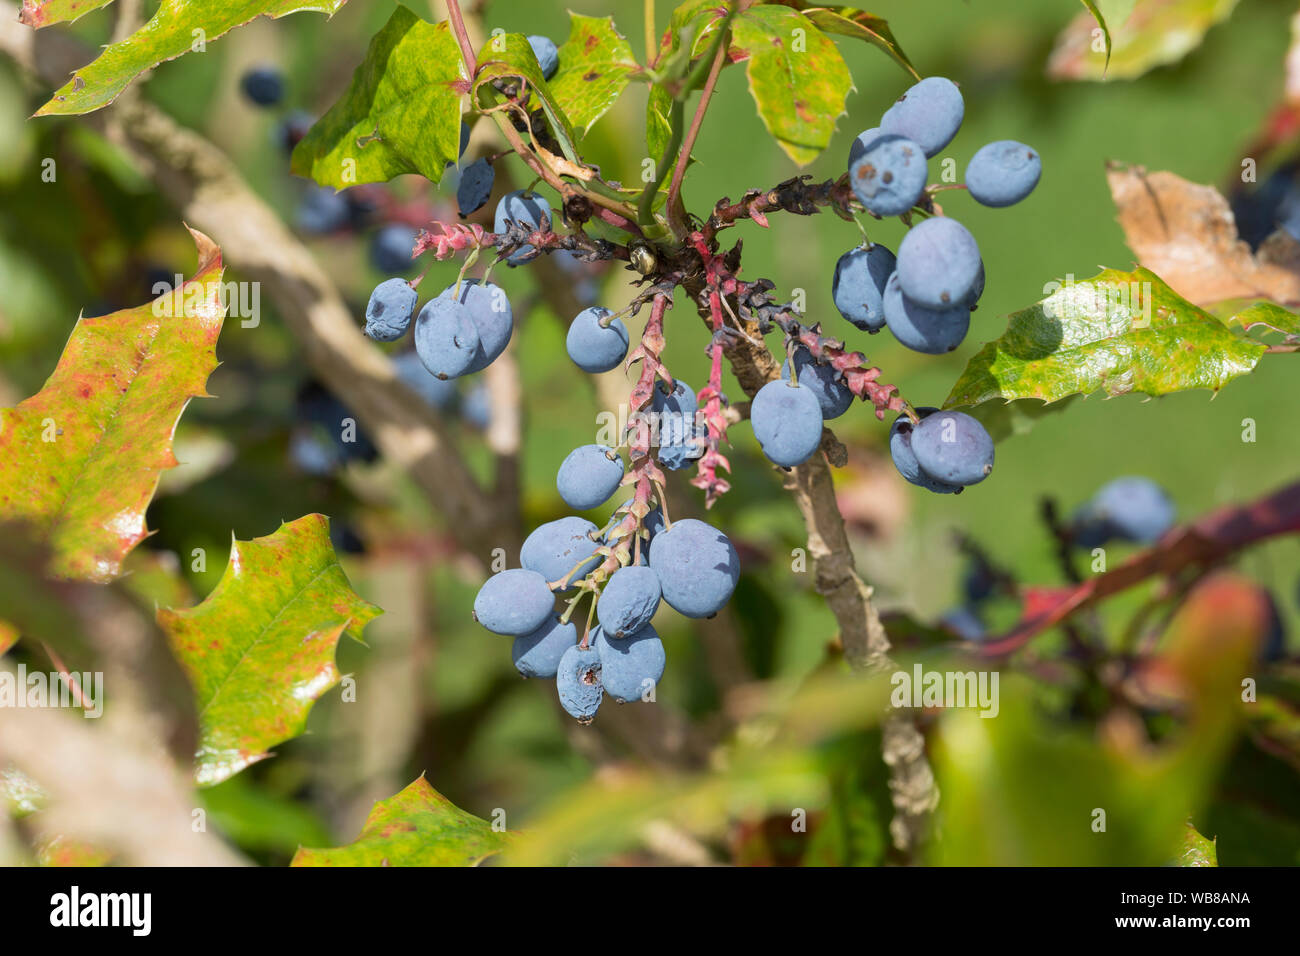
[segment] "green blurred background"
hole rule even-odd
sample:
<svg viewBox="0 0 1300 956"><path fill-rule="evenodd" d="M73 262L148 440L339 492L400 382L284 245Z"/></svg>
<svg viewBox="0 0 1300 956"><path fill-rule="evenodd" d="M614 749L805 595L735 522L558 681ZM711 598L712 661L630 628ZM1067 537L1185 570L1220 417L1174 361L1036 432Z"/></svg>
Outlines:
<svg viewBox="0 0 1300 956"><path fill-rule="evenodd" d="M288 457L296 393L310 375L289 332L270 309L256 330L226 322L209 400L192 403L178 431L179 467L151 510L149 552L175 552L197 601L220 576L230 538L268 535L282 520L319 510L353 530L366 548L343 559L359 592L388 611L366 632L371 648L342 647L341 669L382 683L389 700L353 707L331 695L315 709L309 736L278 748L278 757L207 793L219 825L259 859L282 863L297 845L350 840L371 800L393 793L421 771L449 798L484 817L500 805L523 818L624 750L617 741L565 723L548 682L522 683L512 670L506 641L483 633L468 616L482 573L475 562L412 546L422 535L438 540L440 521L412 484L383 463L355 464L332 476L305 475ZM1052 83L1043 74L1054 38L1080 8L1070 1L874 2L920 72L960 81L968 103L965 126L948 151L960 167L989 140L1015 138L1041 151L1045 177L1029 201L1006 210L985 209L959 193L939 197L979 238L989 281L966 344L948 357L925 357L847 326L830 303L834 260L860 240L855 227L834 217L773 215L771 230L743 224L745 276L772 278L781 296L805 290L808 315L867 354L915 405L940 404L970 355L1004 329L1006 315L1039 299L1050 279L1131 264L1103 176L1107 159L1170 170L1194 182L1223 183L1237 171L1241 150L1281 94L1290 3L1248 0L1183 61L1130 83ZM1087 398L1000 443L994 478L958 496L932 496L902 483L880 455L887 428L860 406L835 425L854 458L839 480L855 530L859 565L882 605L930 622L958 602L963 565L952 532L968 533L1025 583L1058 583L1059 571L1038 512L1045 493L1070 509L1118 474L1146 474L1168 489L1184 518L1268 492L1300 472L1293 369L1286 356L1270 356L1217 396L1195 391L1155 400ZM148 298L148 270L191 271L193 247L168 204L81 120L25 120L49 92L20 83L7 62L0 69L0 367L6 404L35 392L52 369L79 311L138 304ZM803 543L803 522L743 424L731 430L734 488L709 518L748 547L745 575L730 612L714 622L687 622L667 612L656 621L670 652L660 697L701 727L718 723L721 671L744 679L803 676L822 661L836 624L805 574L790 573L788 554ZM250 62L276 62L289 76L288 106L320 114L341 94L393 2L353 0L331 22L311 14L258 22L157 70L144 87L149 97L228 151L257 190L291 221L303 191L275 140L281 111L254 110L238 94L239 75ZM807 170L798 170L763 131L739 68L725 73L685 184L687 209L704 212L717 200L807 172L819 179L841 175L850 142L909 84L905 73L873 46L839 39L856 85L831 147ZM521 303L537 301L531 270L498 268L493 275L516 303L516 350L525 380L523 502L528 527L563 514L553 475L567 449L593 440L601 401L588 377L575 375L563 349L564 323L540 305L523 316ZM613 18L642 55L641 1L544 3L501 0L487 4L484 27L565 38L568 10ZM585 141L587 157L610 179L639 180L646 87L635 83ZM1239 832L1235 862L1300 862L1300 830L1291 807L1266 820L1220 817L1220 856L1233 863L1221 833ZM307 239L360 316L377 280L362 236ZM1300 542L1291 538L1257 549L1243 560L1243 571L1273 590L1294 633ZM687 304L669 314L667 362L697 389L707 377L706 331ZM483 475L490 465L480 433L457 421L460 449ZM602 278L601 301L616 310L629 299L628 273L615 270ZM71 28L93 43L105 42L112 19L101 12ZM32 169L46 156L59 160L58 184L32 188ZM674 480L679 509L701 511L703 504L683 473ZM901 225L873 225L871 237L896 249ZM423 292L452 281L455 266L435 264ZM1105 621L1122 622L1142 595L1116 600ZM420 182L394 181L394 196L422 197ZM207 571L194 573L185 555L208 548ZM1245 418L1257 422L1257 442L1240 440Z"/></svg>

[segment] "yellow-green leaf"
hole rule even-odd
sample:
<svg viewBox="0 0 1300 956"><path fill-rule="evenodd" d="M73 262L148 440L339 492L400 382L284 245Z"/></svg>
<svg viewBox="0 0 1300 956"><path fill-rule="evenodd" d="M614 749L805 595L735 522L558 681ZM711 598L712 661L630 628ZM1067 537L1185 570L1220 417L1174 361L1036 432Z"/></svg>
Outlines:
<svg viewBox="0 0 1300 956"><path fill-rule="evenodd" d="M86 14L109 4L114 0L24 0L19 15L20 22L37 29L57 23L75 20Z"/></svg>
<svg viewBox="0 0 1300 956"><path fill-rule="evenodd" d="M374 805L357 840L343 847L322 849L300 848L290 864L295 867L390 866L472 866L501 851L509 841L509 833L495 830L491 824L457 807L438 792L422 776L394 796Z"/></svg>
<svg viewBox="0 0 1300 956"><path fill-rule="evenodd" d="M1177 62L1202 43L1207 31L1230 16L1239 0L1144 0L1136 5L1124 4L1132 10L1125 16L1104 16L1098 8L1107 6L1083 0L1090 13L1081 14L1060 34L1048 64L1048 75L1056 79L1077 80L1130 79L1138 77L1157 67ZM1094 18L1105 34L1104 50L1099 50L1093 40Z"/></svg>
<svg viewBox="0 0 1300 956"><path fill-rule="evenodd" d="M1267 346L1235 334L1221 321L1178 295L1155 274L1140 267L1132 272L1109 269L1088 280L1066 284L1032 307L1012 314L1003 336L985 345L971 360L952 389L944 407L976 404L995 399L1035 398L1049 403L1073 395L1103 390L1108 397L1135 391L1153 396L1195 388L1220 389L1233 377L1251 372Z"/></svg>
<svg viewBox="0 0 1300 956"><path fill-rule="evenodd" d="M202 51L206 45L234 28L262 15L277 18L299 11L313 11L333 15L347 0L164 0L149 22L124 40L110 45L91 63L75 72L70 80L38 111L37 115L82 114L107 106L141 73L191 51Z"/></svg>
<svg viewBox="0 0 1300 956"><path fill-rule="evenodd" d="M559 68L548 84L551 95L578 134L583 136L591 127L613 104L628 84L630 75L639 69L627 40L615 29L612 17L600 18L571 13L570 34L565 43L559 47Z"/></svg>
<svg viewBox="0 0 1300 956"><path fill-rule="evenodd" d="M199 741L195 773L199 785L214 785L269 755L268 748L302 733L312 705L341 678L335 663L335 648L344 632L360 642L363 627L382 611L355 594L330 544L327 518L314 513L282 526L271 535L246 542L233 541L230 562L215 590L195 608L159 610L158 621L194 688L199 718Z"/></svg>
<svg viewBox="0 0 1300 956"><path fill-rule="evenodd" d="M917 80L921 78L895 38L885 19L849 6L830 6L811 3L806 0L779 0L779 2L798 10L825 32L863 40L877 47L885 52L908 73Z"/></svg>
<svg viewBox="0 0 1300 956"><path fill-rule="evenodd" d="M730 55L735 59L746 59L750 90L765 126L781 147L800 166L811 162L829 143L853 81L837 47L809 18L786 6L756 6L734 18Z"/></svg>
<svg viewBox="0 0 1300 956"><path fill-rule="evenodd" d="M102 581L116 576L127 553L146 536L145 514L162 471L177 465L171 446L175 424L190 398L205 395L205 382L216 365L215 347L225 315L221 294L223 269L220 251L206 236L193 232L199 254L198 271L177 294L169 294L143 306L77 322L56 369L41 391L12 409L0 410L0 520L26 520L53 551L53 574Z"/></svg>
<svg viewBox="0 0 1300 956"><path fill-rule="evenodd" d="M489 97L494 82L521 83L520 93L527 92L533 107L540 106L550 123L550 127L564 154L572 162L579 162L575 145L577 136L569 119L542 76L540 65L526 37L521 34L497 34L487 41L478 55L478 64L473 86L476 101L482 102L482 97Z"/></svg>
<svg viewBox="0 0 1300 956"><path fill-rule="evenodd" d="M348 91L313 127L293 151L291 172L337 188L360 183L383 182L403 173L418 173L438 183L448 163L457 161L459 150L460 102L466 88L464 70L457 44L445 21L434 25L416 16L409 8L399 6L370 44L365 58L354 74Z"/></svg>

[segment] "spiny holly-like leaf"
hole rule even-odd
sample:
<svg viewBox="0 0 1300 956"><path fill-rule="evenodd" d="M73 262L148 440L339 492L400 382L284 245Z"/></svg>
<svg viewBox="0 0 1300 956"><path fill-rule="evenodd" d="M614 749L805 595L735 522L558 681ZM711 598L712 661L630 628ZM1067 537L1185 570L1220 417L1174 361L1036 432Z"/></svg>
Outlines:
<svg viewBox="0 0 1300 956"><path fill-rule="evenodd" d="M823 31L866 41L880 48L913 77L919 80L920 76L898 43L885 20L867 12L848 6L830 6L811 3L806 0L777 0L783 4L800 11Z"/></svg>
<svg viewBox="0 0 1300 956"><path fill-rule="evenodd" d="M399 793L374 805L357 840L347 846L329 849L300 848L292 860L291 866L472 866L501 851L508 843L509 833L494 830L491 824L458 808L438 792L422 776Z"/></svg>
<svg viewBox="0 0 1300 956"><path fill-rule="evenodd" d="M145 514L162 470L176 466L171 446L175 424L190 398L204 396L207 377L216 366L215 347L225 315L221 296L223 268L220 250L204 235L191 231L198 246L199 268L178 294L168 294L147 305L77 322L53 374L40 392L13 408L0 411L0 520L23 520L31 524L53 550L53 574L104 581L117 575L124 557L146 535Z"/></svg>
<svg viewBox="0 0 1300 956"><path fill-rule="evenodd" d="M541 106L564 155L572 162L578 162L578 155L574 145L578 138L566 114L542 76L540 66L526 37L520 34L497 34L487 41L478 55L478 64L473 86L476 101L481 103L491 95L490 91L497 82L520 86L519 96L527 92L531 110Z"/></svg>
<svg viewBox="0 0 1300 956"><path fill-rule="evenodd" d="M1134 391L1154 396L1196 388L1221 389L1231 378L1250 372L1267 347L1234 334L1221 321L1179 296L1154 274L1140 267L1131 273L1108 269L1088 281L1068 283L1032 307L1012 314L1004 336L985 345L970 361L945 403L945 407L976 404L994 399L1036 398L1049 402L1102 389L1109 397Z"/></svg>
<svg viewBox="0 0 1300 956"><path fill-rule="evenodd" d="M1082 14L1063 31L1049 60L1047 70L1050 78L1071 80L1133 79L1159 66L1176 62L1200 45L1208 31L1232 13L1239 0L1145 0L1133 6L1126 19L1111 17L1111 28L1106 34L1106 52L1097 51L1092 41L1093 26L1087 14ZM1105 32L1107 28L1096 5L1089 0L1082 0Z"/></svg>
<svg viewBox="0 0 1300 956"><path fill-rule="evenodd" d="M355 594L330 544L327 518L314 513L282 526L271 535L246 542L234 541L228 567L214 591L194 609L160 609L157 618L194 688L201 727L195 775L200 786L216 784L269 755L268 748L302 733L312 704L339 681L334 649L344 632L360 642L363 627L382 611Z"/></svg>
<svg viewBox="0 0 1300 956"><path fill-rule="evenodd" d="M1200 833L1196 829L1189 820L1186 825L1183 845L1175 862L1178 866L1187 867L1217 867L1217 839L1208 839Z"/></svg>
<svg viewBox="0 0 1300 956"><path fill-rule="evenodd" d="M291 172L339 189L357 183L384 182L400 174L416 172L437 183L447 165L459 159L460 100L466 89L464 71L457 44L445 21L434 25L416 16L410 9L399 5L380 32L372 38L365 60L356 70L347 93L317 122L293 151Z"/></svg>
<svg viewBox="0 0 1300 956"><path fill-rule="evenodd" d="M747 72L751 93L767 129L796 164L807 165L829 144L837 118L844 112L844 103L853 81L837 47L807 17L788 7L756 6L738 15L733 22L733 38L730 54L733 59L748 59Z"/></svg>
<svg viewBox="0 0 1300 956"><path fill-rule="evenodd" d="M559 49L559 69L549 82L549 89L557 104L579 135L584 135L599 118L612 106L629 82L629 76L639 68L628 42L615 28L612 17L599 18L570 13L571 24L569 37Z"/></svg>
<svg viewBox="0 0 1300 956"><path fill-rule="evenodd" d="M21 23L34 28L39 28L62 22L73 21L88 13L107 5L114 0L23 0L19 18Z"/></svg>
<svg viewBox="0 0 1300 956"><path fill-rule="evenodd" d="M347 0L163 0L150 22L125 39L110 45L91 63L75 72L72 78L38 111L37 115L61 115L87 113L108 105L141 73L191 51L201 52L207 43L261 15L277 18L299 11L312 11L333 15Z"/></svg>
<svg viewBox="0 0 1300 956"><path fill-rule="evenodd" d="M1249 332L1260 326L1290 337L1300 337L1300 316L1269 300L1235 300L1211 307L1210 311L1221 317L1230 325L1236 325Z"/></svg>

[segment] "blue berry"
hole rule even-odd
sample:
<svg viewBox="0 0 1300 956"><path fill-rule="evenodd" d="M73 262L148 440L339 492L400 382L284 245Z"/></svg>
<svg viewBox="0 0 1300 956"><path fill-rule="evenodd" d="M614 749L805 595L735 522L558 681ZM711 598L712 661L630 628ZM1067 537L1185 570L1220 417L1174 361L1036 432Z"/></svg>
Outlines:
<svg viewBox="0 0 1300 956"><path fill-rule="evenodd" d="M684 616L695 618L709 617L717 613L730 599L739 578L739 561L736 551L725 535L705 522L689 518L676 521L667 529L654 535L648 563L659 577L664 601Z"/></svg>
<svg viewBox="0 0 1300 956"><path fill-rule="evenodd" d="M454 403L457 395L456 388L452 381L439 379L431 374L415 352L406 352L394 357L393 362L399 379L423 398L426 403L435 408L447 409Z"/></svg>
<svg viewBox="0 0 1300 956"><path fill-rule="evenodd" d="M602 666L598 653L592 645L585 649L576 644L564 652L557 666L556 681L559 699L565 711L583 724L589 724L595 716L600 706L603 695L601 680Z"/></svg>
<svg viewBox="0 0 1300 956"><path fill-rule="evenodd" d="M895 466L904 479L913 484L937 494L955 494L963 491L961 486L936 480L923 471L912 449L911 441L914 425L906 415L900 415L891 426L889 437L890 454ZM916 409L923 420L939 410L930 406Z"/></svg>
<svg viewBox="0 0 1300 956"><path fill-rule="evenodd" d="M986 278L984 264L982 258L981 259L977 275L972 289L967 298L967 304L973 309L981 297L985 289Z"/></svg>
<svg viewBox="0 0 1300 956"><path fill-rule="evenodd" d="M579 510L589 510L605 502L619 486L624 475L623 460L605 445L589 444L575 449L566 457L557 474L557 488L562 498L569 506Z"/></svg>
<svg viewBox="0 0 1300 956"><path fill-rule="evenodd" d="M882 134L874 139L849 168L850 184L855 195L869 211L880 216L896 216L907 212L919 201L926 185L927 167L921 148L911 140L890 134Z"/></svg>
<svg viewBox="0 0 1300 956"><path fill-rule="evenodd" d="M539 63L543 77L547 80L551 79L557 71L559 64L557 47L554 42L545 36L537 35L528 35L527 40Z"/></svg>
<svg viewBox="0 0 1300 956"><path fill-rule="evenodd" d="M978 420L962 412L942 411L925 418L912 432L911 446L922 471L937 480L950 484L968 486L981 482L991 473L994 461L994 444L986 429Z"/></svg>
<svg viewBox="0 0 1300 956"><path fill-rule="evenodd" d="M460 284L460 291L457 301L467 309L478 334L480 347L466 372L473 373L483 370L500 356L509 342L513 331L513 315L511 306L505 291L495 284L477 279L465 279ZM444 301L450 301L457 288L454 283L442 291L437 298Z"/></svg>
<svg viewBox="0 0 1300 956"><path fill-rule="evenodd" d="M414 263L412 253L417 237L417 231L408 226L393 224L384 227L373 237L370 248L370 257L373 265L378 271L389 274L402 274L412 270Z"/></svg>
<svg viewBox="0 0 1300 956"><path fill-rule="evenodd" d="M416 352L430 373L441 379L453 378L468 372L480 347L478 332L468 308L448 299L434 298L422 308L416 320L414 334Z"/></svg>
<svg viewBox="0 0 1300 956"><path fill-rule="evenodd" d="M1075 540L1084 547L1097 547L1111 539L1119 539L1145 544L1153 543L1172 527L1175 519L1175 506L1161 487L1146 477L1127 476L1112 480L1101 488L1076 518Z"/></svg>
<svg viewBox="0 0 1300 956"><path fill-rule="evenodd" d="M1007 140L987 144L978 151L967 166L966 185L971 197L983 205L993 207L1006 207L1021 201L1033 191L1041 176L1041 159L1036 151L1018 142Z"/></svg>
<svg viewBox="0 0 1300 956"><path fill-rule="evenodd" d="M305 194L295 214L295 222L299 231L311 234L325 234L339 230L348 224L350 210L347 200L342 194L325 187L311 186Z"/></svg>
<svg viewBox="0 0 1300 956"><path fill-rule="evenodd" d="M554 597L545 578L535 571L518 568L502 571L490 577L480 589L474 601L474 616L476 621L493 633L511 636L527 635L535 631L552 617L554 610Z"/></svg>
<svg viewBox="0 0 1300 956"><path fill-rule="evenodd" d="M900 343L910 349L927 354L942 354L953 350L963 341L969 328L970 310L968 306L938 310L928 308L913 302L902 293L896 272L887 283L884 299L884 310L888 327Z"/></svg>
<svg viewBox="0 0 1300 956"><path fill-rule="evenodd" d="M597 307L585 309L570 324L566 339L566 349L571 359L584 371L595 374L613 370L625 359L628 350L629 334L622 320L614 319L607 327L601 325L601 321L612 314L608 309Z"/></svg>
<svg viewBox="0 0 1300 956"><path fill-rule="evenodd" d="M832 284L832 295L835 306L844 318L861 330L875 333L884 327L883 294L886 282L895 269L896 259L893 253L881 244L874 243L868 246L860 246L842 255L836 263Z"/></svg>
<svg viewBox="0 0 1300 956"><path fill-rule="evenodd" d="M970 607L960 606L945 613L940 619L940 624L963 640L973 642L982 640L987 633L983 623L975 612Z"/></svg>
<svg viewBox="0 0 1300 956"><path fill-rule="evenodd" d="M483 157L468 165L461 173L457 189L457 200L459 213L462 218L467 217L485 205L492 191L494 183L494 167Z"/></svg>
<svg viewBox="0 0 1300 956"><path fill-rule="evenodd" d="M964 102L957 85L944 77L927 77L909 88L883 115L880 128L884 132L907 137L921 146L927 158L935 155L951 142L958 131L964 117Z"/></svg>
<svg viewBox="0 0 1300 956"><path fill-rule="evenodd" d="M864 131L857 136L851 144L850 149L848 163L850 167L869 147L881 133L880 128L873 128Z"/></svg>
<svg viewBox="0 0 1300 956"><path fill-rule="evenodd" d="M819 448L823 426L821 407L817 396L812 388L801 383L792 386L789 381L779 380L765 384L755 396L751 404L750 418L754 433L765 455L775 464L787 468L797 466L810 458Z"/></svg>
<svg viewBox="0 0 1300 956"><path fill-rule="evenodd" d="M257 67L247 71L241 79L241 89L245 96L254 104L263 107L275 106L283 99L285 92L285 78L278 69L271 67Z"/></svg>
<svg viewBox="0 0 1300 956"><path fill-rule="evenodd" d="M822 419L827 421L837 418L846 412L854 400L854 395L840 375L831 365L815 362L806 348L799 346L794 353L794 363L799 384L812 390L819 404ZM788 357L782 366L781 380L790 381L790 361Z"/></svg>
<svg viewBox="0 0 1300 956"><path fill-rule="evenodd" d="M671 470L681 470L703 454L703 444L697 441L696 413L698 408L695 392L681 380L675 380L671 392L664 391L664 384L660 382L655 383L652 401L652 410L658 417L658 461Z"/></svg>
<svg viewBox="0 0 1300 956"><path fill-rule="evenodd" d="M583 558L591 558L569 578L571 584L581 580L601 563L601 557L594 556L599 543L590 536L597 531L597 526L582 517L570 516L542 524L527 536L520 550L520 562L523 567L540 573L549 583L565 578Z"/></svg>
<svg viewBox="0 0 1300 956"><path fill-rule="evenodd" d="M554 615L530 634L515 637L512 646L512 659L517 670L524 678L553 678L557 675L559 664L564 654L578 643L576 627L573 623L560 623L559 618Z"/></svg>
<svg viewBox="0 0 1300 956"><path fill-rule="evenodd" d="M365 335L378 341L389 342L397 340L407 331L418 300L418 295L408 282L400 278L391 278L381 283L373 290L366 308Z"/></svg>
<svg viewBox="0 0 1300 956"><path fill-rule="evenodd" d="M651 621L660 603L662 591L657 574L646 566L627 566L615 571L606 584L597 601L597 616L601 626L611 637L621 638L641 629Z"/></svg>
<svg viewBox="0 0 1300 956"><path fill-rule="evenodd" d="M462 120L460 124L460 128L458 148L458 159L463 156L469 144L471 133L470 126Z"/></svg>
<svg viewBox="0 0 1300 956"><path fill-rule="evenodd" d="M975 287L982 263L978 245L969 231L957 221L946 217L934 217L917 224L909 230L899 246L896 272L903 293L913 302L931 309L942 310L969 303L969 298Z"/></svg>
<svg viewBox="0 0 1300 956"><path fill-rule="evenodd" d="M652 699L656 685L662 678L666 662L666 655L662 642L654 628L648 624L628 636L620 639L606 633L602 626L593 630L592 646L596 651L601 665L600 680L605 693L622 703Z"/></svg>
<svg viewBox="0 0 1300 956"><path fill-rule="evenodd" d="M549 229L552 217L549 204L545 198L538 194L518 190L505 194L496 207L494 218L494 231L498 233L506 232L509 222L520 223L530 230ZM507 256L507 262L513 266L529 261L538 255L538 251L530 244L525 244Z"/></svg>

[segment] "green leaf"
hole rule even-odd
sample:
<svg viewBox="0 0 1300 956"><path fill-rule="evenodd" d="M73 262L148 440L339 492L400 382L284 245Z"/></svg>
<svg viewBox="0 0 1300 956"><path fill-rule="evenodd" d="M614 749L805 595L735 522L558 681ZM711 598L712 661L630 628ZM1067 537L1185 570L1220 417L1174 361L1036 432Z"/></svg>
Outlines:
<svg viewBox="0 0 1300 956"><path fill-rule="evenodd" d="M200 253L198 270L177 295L166 295L147 305L94 318L79 318L54 372L40 392L11 409L0 410L0 520L26 520L45 539L53 553L51 572L60 576L105 581L116 576L127 553L146 536L145 513L163 470L176 466L171 443L176 423L190 398L205 395L205 382L216 365L215 347L225 315L221 297L223 268L220 250L206 236L192 231Z"/></svg>
<svg viewBox="0 0 1300 956"><path fill-rule="evenodd" d="M163 0L156 14L147 24L121 42L111 44L92 62L74 73L72 78L35 115L61 115L85 113L99 109L112 103L134 78L143 72L191 51L201 52L200 42L207 44L234 28L262 15L277 18L299 11L314 11L333 15L347 0Z"/></svg>
<svg viewBox="0 0 1300 956"><path fill-rule="evenodd" d="M374 805L357 840L347 846L329 849L300 848L292 860L291 866L473 866L502 850L509 842L509 833L494 830L491 824L460 809L435 790L422 775L399 793Z"/></svg>
<svg viewBox="0 0 1300 956"><path fill-rule="evenodd" d="M19 21L26 25L37 29L57 23L73 21L88 13L107 5L114 0L23 0Z"/></svg>
<svg viewBox="0 0 1300 956"><path fill-rule="evenodd" d="M1220 303L1210 307L1212 313L1221 317L1230 326L1238 326L1248 332L1262 326L1290 337L1300 336L1300 316L1269 300L1232 300L1226 303Z"/></svg>
<svg viewBox="0 0 1300 956"><path fill-rule="evenodd" d="M1086 9L1090 12L1103 33L1104 43L1104 53L1103 74L1109 65L1113 44L1111 34L1105 18L1093 0L1081 0Z"/></svg>
<svg viewBox="0 0 1300 956"><path fill-rule="evenodd" d="M460 101L466 89L465 74L457 45L446 22L432 24L419 18L409 8L399 6L370 44L365 58L354 74L348 91L309 132L293 151L291 171L337 189L360 183L383 182L403 173L418 173L435 183L439 182L448 163L456 162L459 153Z"/></svg>
<svg viewBox="0 0 1300 956"><path fill-rule="evenodd" d="M670 93L659 84L651 86L647 100L646 123L646 141L649 156L657 161L663 156L664 152L671 140L671 114L673 99Z"/></svg>
<svg viewBox="0 0 1300 956"><path fill-rule="evenodd" d="M549 83L550 94L579 135L584 135L613 104L629 83L629 76L640 68L627 41L615 28L612 17L599 18L570 13L571 23L569 38L559 48L559 68Z"/></svg>
<svg viewBox="0 0 1300 956"><path fill-rule="evenodd" d="M853 81L838 49L807 17L787 7L757 5L734 19L731 57L748 59L747 72L751 92L765 126L785 151L799 166L808 164L829 144L837 118L844 112L844 103Z"/></svg>
<svg viewBox="0 0 1300 956"><path fill-rule="evenodd" d="M567 116L556 100L541 73L540 65L526 37L521 34L497 34L487 41L478 56L478 65L473 85L475 101L482 104L484 99L493 96L493 82L521 83L532 100L542 107L565 156L572 162L577 163L579 158L574 145L578 138Z"/></svg>
<svg viewBox="0 0 1300 956"><path fill-rule="evenodd" d="M802 12L807 18L825 32L867 41L885 52L908 73L918 81L921 77L904 52L884 19L858 9L846 6L826 6L810 3L805 0L778 0L784 4Z"/></svg>
<svg viewBox="0 0 1300 956"><path fill-rule="evenodd" d="M1003 336L985 346L972 358L943 406L972 405L991 400L1033 398L1052 403L1073 394L1088 394L1100 389L1108 396L1137 392L1155 396L1196 388L1220 389L1231 379L1251 371L1267 347L1234 334L1220 320L1179 296L1153 273L1140 267L1131 273L1108 269L1089 280L1065 285L1032 307L1012 314Z"/></svg>
<svg viewBox="0 0 1300 956"><path fill-rule="evenodd" d="M329 541L327 517L312 514L281 526L274 534L247 542L233 541L229 566L214 591L194 609L160 609L157 619L194 688L200 726L195 775L200 786L216 784L269 755L268 748L302 733L312 704L340 680L334 657L337 644L344 632L359 642L364 626L382 611L355 595Z"/></svg>
<svg viewBox="0 0 1300 956"><path fill-rule="evenodd" d="M1147 0L1134 6L1125 20L1113 15L1108 18L1114 29L1108 29L1099 8L1108 4L1082 1L1106 33L1106 49L1104 53L1094 49L1091 38L1092 27L1083 15L1063 31L1049 60L1048 72L1053 78L1076 80L1133 79L1157 67L1177 62L1198 46L1211 28L1231 15L1239 0Z"/></svg>
<svg viewBox="0 0 1300 956"><path fill-rule="evenodd" d="M1186 827L1183 844L1176 860L1176 865L1184 867L1218 867L1217 856L1216 840L1206 839L1188 820Z"/></svg>

